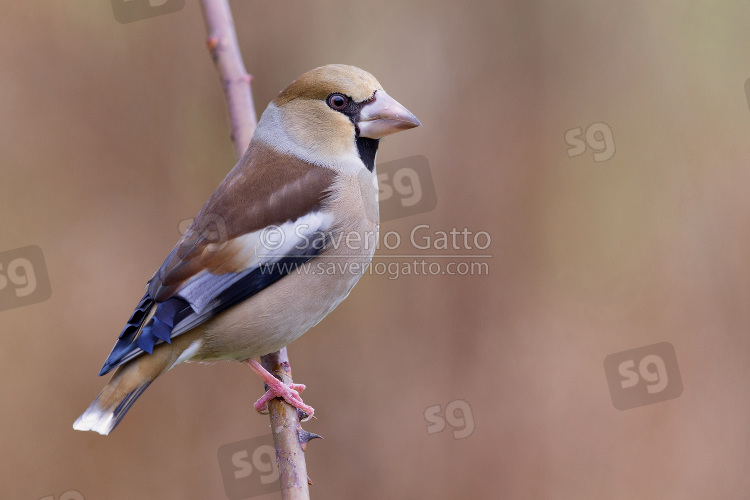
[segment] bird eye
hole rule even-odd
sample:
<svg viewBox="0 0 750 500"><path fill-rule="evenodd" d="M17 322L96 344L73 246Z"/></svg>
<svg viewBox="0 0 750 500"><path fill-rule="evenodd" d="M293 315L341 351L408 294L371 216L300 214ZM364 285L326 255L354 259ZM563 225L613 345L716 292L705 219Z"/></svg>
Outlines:
<svg viewBox="0 0 750 500"><path fill-rule="evenodd" d="M348 101L346 97L340 94L331 94L327 100L328 105L332 108L336 110L343 110L346 106Z"/></svg>

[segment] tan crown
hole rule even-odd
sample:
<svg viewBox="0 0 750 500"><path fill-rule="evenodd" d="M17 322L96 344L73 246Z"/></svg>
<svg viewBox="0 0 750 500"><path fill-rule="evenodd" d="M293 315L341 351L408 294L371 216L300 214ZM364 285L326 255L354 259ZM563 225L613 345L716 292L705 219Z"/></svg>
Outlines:
<svg viewBox="0 0 750 500"><path fill-rule="evenodd" d="M313 69L300 76L285 89L280 94L273 102L279 107L295 99L318 99L322 100L332 93L337 92L347 95L357 102L369 99L375 91L382 88L379 82L369 73L357 67L340 64L332 64Z"/></svg>

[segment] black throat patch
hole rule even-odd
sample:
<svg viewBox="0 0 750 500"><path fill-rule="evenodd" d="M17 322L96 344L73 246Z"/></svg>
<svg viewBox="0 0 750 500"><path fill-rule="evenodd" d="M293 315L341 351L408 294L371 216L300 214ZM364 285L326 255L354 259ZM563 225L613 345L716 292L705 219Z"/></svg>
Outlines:
<svg viewBox="0 0 750 500"><path fill-rule="evenodd" d="M356 143L359 155L360 158L370 172L373 171L375 164L375 158L379 143L379 139L375 139L356 136Z"/></svg>

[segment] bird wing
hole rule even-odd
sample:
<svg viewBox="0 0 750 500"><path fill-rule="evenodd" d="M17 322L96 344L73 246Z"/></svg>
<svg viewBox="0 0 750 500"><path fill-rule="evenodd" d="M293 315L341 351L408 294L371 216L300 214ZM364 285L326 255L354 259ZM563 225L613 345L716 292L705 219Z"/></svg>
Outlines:
<svg viewBox="0 0 750 500"><path fill-rule="evenodd" d="M197 326L230 307L252 296L290 273L298 266L324 251L328 243L328 233L334 222L333 215L325 210L336 175L333 170L311 164L292 156L278 152L261 143L253 143L248 152L227 176L203 207L149 283L147 291L137 306L101 370L102 375L145 352L152 353L155 346Z"/></svg>

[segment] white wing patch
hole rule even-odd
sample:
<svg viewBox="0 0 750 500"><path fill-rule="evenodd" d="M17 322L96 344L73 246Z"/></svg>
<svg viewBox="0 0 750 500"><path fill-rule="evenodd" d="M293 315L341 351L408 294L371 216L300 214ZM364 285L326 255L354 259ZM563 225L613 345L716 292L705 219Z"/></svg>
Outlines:
<svg viewBox="0 0 750 500"><path fill-rule="evenodd" d="M315 234L327 231L333 224L334 218L332 214L321 211L315 211L307 214L293 221L288 221L284 224L268 226L261 230L247 234L232 240L231 244L241 246L241 252L234 257L243 263L244 270L240 273L229 273L218 275L203 271L195 275L179 290L178 295L188 301L198 315L202 315L206 309L218 295L247 274L263 265L273 264L285 257L303 251L316 243Z"/></svg>
<svg viewBox="0 0 750 500"><path fill-rule="evenodd" d="M278 226L274 225L266 227L262 230L247 234L236 239L246 250L242 253L247 256L245 263L246 269L255 269L262 265L274 263L297 250L302 250L313 244L313 239L316 233L327 230L333 224L333 215L319 211L307 214L294 221L290 221Z"/></svg>

